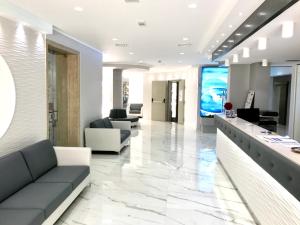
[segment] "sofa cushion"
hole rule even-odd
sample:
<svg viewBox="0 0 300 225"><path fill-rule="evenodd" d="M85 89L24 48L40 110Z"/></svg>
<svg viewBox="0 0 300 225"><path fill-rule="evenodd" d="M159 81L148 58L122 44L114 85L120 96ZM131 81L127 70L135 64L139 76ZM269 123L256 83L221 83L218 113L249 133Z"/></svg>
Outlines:
<svg viewBox="0 0 300 225"><path fill-rule="evenodd" d="M35 209L0 209L0 225L41 225L45 219L44 215L43 210Z"/></svg>
<svg viewBox="0 0 300 225"><path fill-rule="evenodd" d="M113 128L113 126L109 118L104 118L103 121L106 129L107 128Z"/></svg>
<svg viewBox="0 0 300 225"><path fill-rule="evenodd" d="M42 209L44 212L45 218L49 217L50 214L67 198L72 191L72 185L69 183L31 183L1 203L0 206L1 209L22 209L26 208L31 209Z"/></svg>
<svg viewBox="0 0 300 225"><path fill-rule="evenodd" d="M38 183L71 183L72 185L73 191L89 174L89 167L87 166L59 166L54 168L47 173L45 174L37 180L35 181Z"/></svg>
<svg viewBox="0 0 300 225"><path fill-rule="evenodd" d="M109 117L112 118L116 119L117 118L126 118L127 116L126 110L124 109L112 109L110 112L110 113Z"/></svg>
<svg viewBox="0 0 300 225"><path fill-rule="evenodd" d="M51 169L57 166L57 160L55 152L53 147L49 140L44 140L37 143L27 147L20 150L24 157L28 167L31 173L33 180L35 180L42 175Z"/></svg>
<svg viewBox="0 0 300 225"><path fill-rule="evenodd" d="M139 117L137 116L129 116L126 118L122 118L112 119L112 121L128 121L132 123L137 122L139 121Z"/></svg>
<svg viewBox="0 0 300 225"><path fill-rule="evenodd" d="M96 120L90 123L90 128L105 128L105 125L103 119L99 119L97 120Z"/></svg>
<svg viewBox="0 0 300 225"><path fill-rule="evenodd" d="M32 182L32 178L25 161L21 153L19 152L15 152L8 155L4 156L0 158L0 202L7 198L11 195L18 191L26 185Z"/></svg>
<svg viewBox="0 0 300 225"><path fill-rule="evenodd" d="M139 111L140 113L142 106L143 108L143 104L130 104L130 111L133 110Z"/></svg>
<svg viewBox="0 0 300 225"><path fill-rule="evenodd" d="M122 144L124 140L125 141L130 135L132 133L128 130L122 130L120 131L121 133L120 137L121 135L121 142Z"/></svg>

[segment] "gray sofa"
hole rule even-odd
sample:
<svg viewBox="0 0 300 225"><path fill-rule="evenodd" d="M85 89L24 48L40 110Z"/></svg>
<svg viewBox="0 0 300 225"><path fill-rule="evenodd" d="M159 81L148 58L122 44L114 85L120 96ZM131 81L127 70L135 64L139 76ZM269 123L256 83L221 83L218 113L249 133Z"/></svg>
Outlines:
<svg viewBox="0 0 300 225"><path fill-rule="evenodd" d="M0 158L0 225L46 225L55 223L55 222L79 194L89 183L89 177L90 171L89 167L90 155L90 148L84 148L58 147L53 147L48 140L44 140L21 150L7 155Z"/></svg>

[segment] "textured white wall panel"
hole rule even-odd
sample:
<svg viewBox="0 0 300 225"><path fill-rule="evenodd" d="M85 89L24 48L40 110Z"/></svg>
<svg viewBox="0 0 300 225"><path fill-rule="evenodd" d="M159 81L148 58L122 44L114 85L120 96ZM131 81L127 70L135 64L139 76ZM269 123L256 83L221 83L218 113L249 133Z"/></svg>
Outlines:
<svg viewBox="0 0 300 225"><path fill-rule="evenodd" d="M15 82L16 90L16 107L14 116L11 125L6 133L0 140L0 155L17 150L25 146L40 140L47 138L46 90L46 73L45 64L46 66L45 44L44 37L39 33L27 27L23 27L14 22L1 17L0 18L0 53L6 61L10 68ZM5 110L5 106L1 105L1 110Z"/></svg>
<svg viewBox="0 0 300 225"><path fill-rule="evenodd" d="M262 225L300 225L300 202L292 195L280 184L255 162L233 142L219 129L217 131L217 155L219 159L251 210L260 223Z"/></svg>

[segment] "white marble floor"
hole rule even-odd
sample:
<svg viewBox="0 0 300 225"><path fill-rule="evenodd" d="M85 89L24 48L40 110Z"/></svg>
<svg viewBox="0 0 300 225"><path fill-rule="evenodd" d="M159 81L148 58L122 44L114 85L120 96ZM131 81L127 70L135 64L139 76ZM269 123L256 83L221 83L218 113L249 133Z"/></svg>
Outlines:
<svg viewBox="0 0 300 225"><path fill-rule="evenodd" d="M158 224L163 225L229 225L238 224L242 225L255 224L247 209L216 159L215 148L215 134L203 134L176 124L157 122L144 122L140 128L138 136L132 138L130 147L126 149L120 155L112 155L94 154L92 158L91 174L93 184L80 195L57 223L57 225L152 225Z"/></svg>

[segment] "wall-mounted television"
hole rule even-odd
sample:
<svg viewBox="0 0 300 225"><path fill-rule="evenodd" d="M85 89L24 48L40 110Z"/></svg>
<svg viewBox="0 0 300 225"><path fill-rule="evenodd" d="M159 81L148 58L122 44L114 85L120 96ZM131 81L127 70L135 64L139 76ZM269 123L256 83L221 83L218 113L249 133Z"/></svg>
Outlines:
<svg viewBox="0 0 300 225"><path fill-rule="evenodd" d="M202 70L200 82L200 91L201 89L200 98L200 117L212 117L216 114L221 114L223 111L223 106L225 103L227 98L228 76L229 71L227 67L202 67Z"/></svg>

